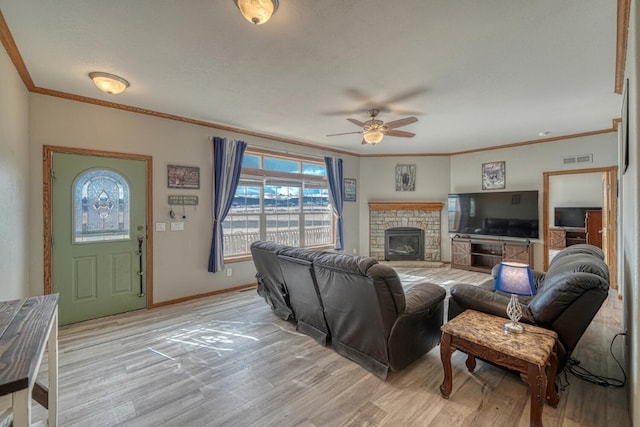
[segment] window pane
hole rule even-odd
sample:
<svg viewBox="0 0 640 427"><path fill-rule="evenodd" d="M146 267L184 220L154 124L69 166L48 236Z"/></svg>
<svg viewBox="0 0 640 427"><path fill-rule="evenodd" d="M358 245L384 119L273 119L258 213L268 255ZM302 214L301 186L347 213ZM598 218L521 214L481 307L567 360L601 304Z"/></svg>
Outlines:
<svg viewBox="0 0 640 427"><path fill-rule="evenodd" d="M77 177L73 185L74 243L130 239L129 202L129 185L122 176L110 170L94 169L86 172Z"/></svg>
<svg viewBox="0 0 640 427"><path fill-rule="evenodd" d="M299 229L299 223L300 219L299 215L267 215L267 220L266 239L282 244L293 246L299 246L300 242Z"/></svg>
<svg viewBox="0 0 640 427"><path fill-rule="evenodd" d="M223 223L224 256L229 256L247 254L250 252L250 247L251 243L260 239L259 225L260 221L259 215L235 215L229 214L225 219Z"/></svg>
<svg viewBox="0 0 640 427"><path fill-rule="evenodd" d="M248 154L245 153L243 156L242 165L243 168L252 168L256 169L260 168L260 162L261 156L258 155Z"/></svg>
<svg viewBox="0 0 640 427"><path fill-rule="evenodd" d="M282 172L293 173L300 173L300 162L294 160L290 160L278 158L266 157L265 155L264 160L264 169L269 170Z"/></svg>
<svg viewBox="0 0 640 427"><path fill-rule="evenodd" d="M328 213L323 214L304 214L304 226L305 246L327 245L333 243L333 227L332 214Z"/></svg>
<svg viewBox="0 0 640 427"><path fill-rule="evenodd" d="M238 185L229 214L244 213L260 213L260 201L261 187Z"/></svg>
<svg viewBox="0 0 640 427"><path fill-rule="evenodd" d="M304 212L320 212L330 210L329 203L329 197L327 188L305 188L303 192L304 196L303 201L303 208Z"/></svg>
<svg viewBox="0 0 640 427"><path fill-rule="evenodd" d="M265 185L264 190L264 210L266 213L285 212L299 212L300 208L300 188L298 187L281 185Z"/></svg>
<svg viewBox="0 0 640 427"><path fill-rule="evenodd" d="M307 163L303 162L302 165L302 173L305 174L319 176L326 176L326 169L325 165L318 164L314 163Z"/></svg>

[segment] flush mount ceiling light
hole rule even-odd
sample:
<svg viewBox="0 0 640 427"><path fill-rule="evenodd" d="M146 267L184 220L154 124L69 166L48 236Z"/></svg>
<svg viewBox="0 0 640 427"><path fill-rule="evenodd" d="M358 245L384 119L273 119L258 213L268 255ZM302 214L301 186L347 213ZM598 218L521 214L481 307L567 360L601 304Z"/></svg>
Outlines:
<svg viewBox="0 0 640 427"><path fill-rule="evenodd" d="M260 25L268 21L273 14L277 11L279 4L278 0L233 0L246 20L256 25Z"/></svg>
<svg viewBox="0 0 640 427"><path fill-rule="evenodd" d="M363 139L368 143L374 145L380 142L383 139L384 133L377 129L367 130L363 135Z"/></svg>
<svg viewBox="0 0 640 427"><path fill-rule="evenodd" d="M128 81L118 76L109 73L101 72L90 72L89 76L97 87L104 92L110 94L118 94L123 92L129 85Z"/></svg>

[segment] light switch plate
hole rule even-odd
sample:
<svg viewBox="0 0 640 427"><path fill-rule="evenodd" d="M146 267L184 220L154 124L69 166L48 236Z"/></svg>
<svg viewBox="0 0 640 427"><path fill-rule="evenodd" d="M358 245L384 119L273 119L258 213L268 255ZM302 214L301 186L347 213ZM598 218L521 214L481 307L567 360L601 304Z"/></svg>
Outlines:
<svg viewBox="0 0 640 427"><path fill-rule="evenodd" d="M160 222L155 224L155 231L158 232L165 232L166 230L166 223L162 222Z"/></svg>
<svg viewBox="0 0 640 427"><path fill-rule="evenodd" d="M171 231L183 231L184 229L184 222L171 222L171 223L170 227Z"/></svg>

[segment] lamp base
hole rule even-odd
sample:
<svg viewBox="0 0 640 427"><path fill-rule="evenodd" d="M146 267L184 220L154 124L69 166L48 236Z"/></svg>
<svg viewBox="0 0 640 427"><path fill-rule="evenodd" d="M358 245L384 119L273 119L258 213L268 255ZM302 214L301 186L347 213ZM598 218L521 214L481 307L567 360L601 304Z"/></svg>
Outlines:
<svg viewBox="0 0 640 427"><path fill-rule="evenodd" d="M517 322L508 322L504 324L504 328L505 332L519 333L523 333L524 329L523 325Z"/></svg>

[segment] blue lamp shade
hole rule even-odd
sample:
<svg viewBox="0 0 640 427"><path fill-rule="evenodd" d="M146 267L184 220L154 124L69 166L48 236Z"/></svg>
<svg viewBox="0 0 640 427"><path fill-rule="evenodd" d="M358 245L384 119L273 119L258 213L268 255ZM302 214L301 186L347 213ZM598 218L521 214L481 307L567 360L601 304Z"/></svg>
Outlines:
<svg viewBox="0 0 640 427"><path fill-rule="evenodd" d="M536 290L531 269L527 264L512 262L502 262L499 267L495 285L495 289L499 291L511 294L531 296L536 294Z"/></svg>

